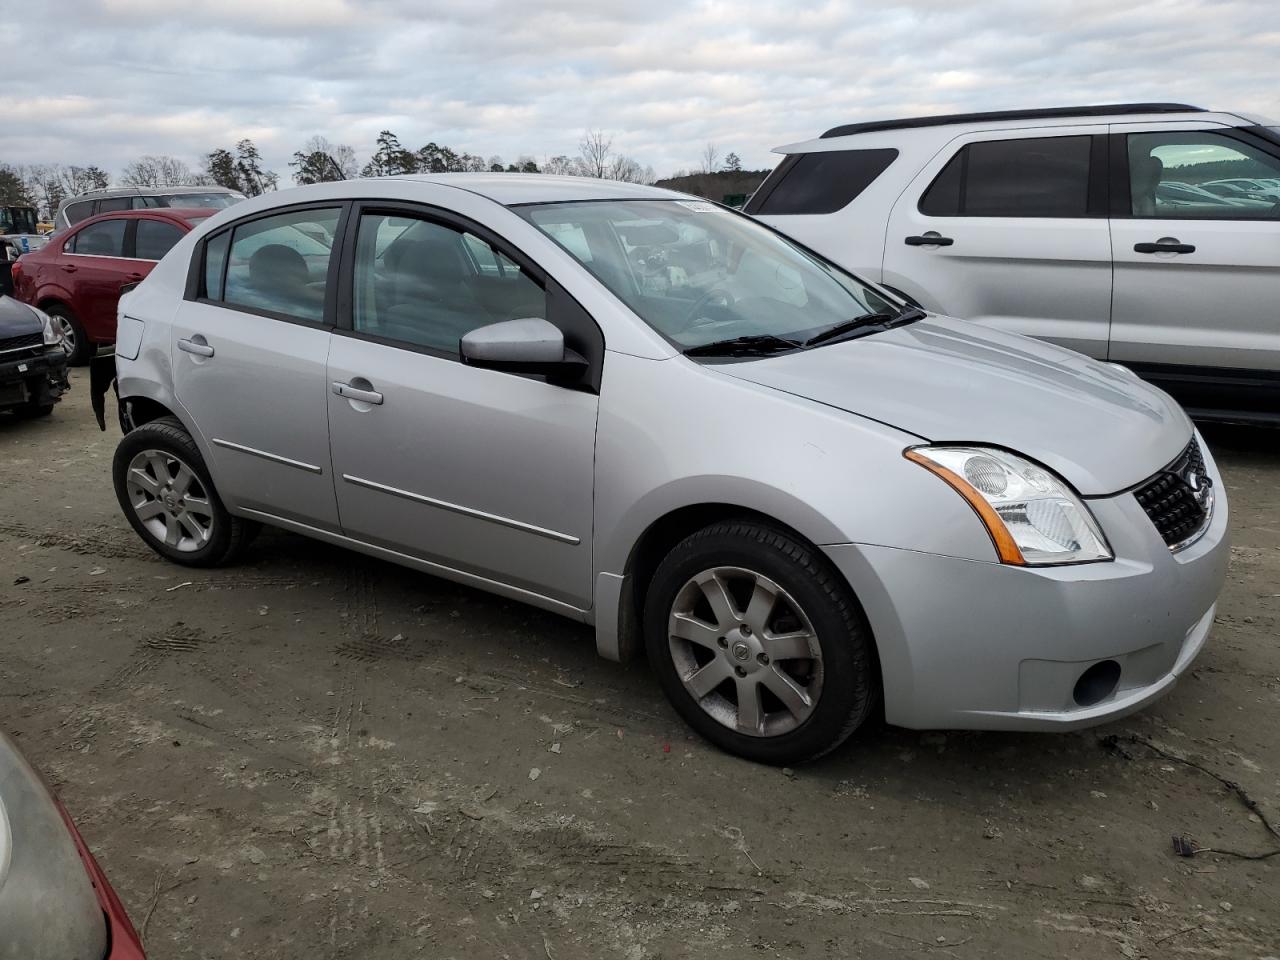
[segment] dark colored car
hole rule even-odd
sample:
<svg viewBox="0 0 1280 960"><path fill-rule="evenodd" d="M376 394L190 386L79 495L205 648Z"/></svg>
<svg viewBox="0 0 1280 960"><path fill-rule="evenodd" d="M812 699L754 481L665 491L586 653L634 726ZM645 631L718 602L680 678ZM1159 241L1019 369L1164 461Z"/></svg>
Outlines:
<svg viewBox="0 0 1280 960"><path fill-rule="evenodd" d="M86 364L98 347L115 343L116 311L122 288L131 286L144 279L169 249L198 222L218 211L211 208L160 208L135 211L123 211L96 216L54 235L44 247L23 256L12 266L15 297L48 313L72 365Z"/></svg>
<svg viewBox="0 0 1280 960"><path fill-rule="evenodd" d="M4 295L0 300L0 410L12 410L23 416L45 416L52 412L54 405L69 387L67 379L67 357L59 341L51 318L40 311Z"/></svg>
<svg viewBox="0 0 1280 960"><path fill-rule="evenodd" d="M145 960L141 943L122 905L66 811L10 739L0 733L0 960Z"/></svg>

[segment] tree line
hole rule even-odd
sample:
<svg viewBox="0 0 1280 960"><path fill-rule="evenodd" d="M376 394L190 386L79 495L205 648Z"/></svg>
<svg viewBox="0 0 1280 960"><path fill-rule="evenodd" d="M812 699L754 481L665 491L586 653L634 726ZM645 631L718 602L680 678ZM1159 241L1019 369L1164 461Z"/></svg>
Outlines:
<svg viewBox="0 0 1280 960"><path fill-rule="evenodd" d="M361 166L353 147L313 135L292 157L289 176L299 185L366 177L416 173L479 172L542 173L611 179L637 183L654 183L654 169L615 149L613 136L600 130L584 132L575 155L551 155L538 162L530 155L521 155L509 163L496 154L486 158L431 141L416 149L406 147L390 129L381 131L370 159ZM253 196L280 188L280 174L265 168L260 152L252 140L245 137L232 147L217 147L203 156L197 170L181 159L166 155L144 155L125 165L116 179L98 165L33 164L10 166L0 162L0 205L34 205L42 216L50 219L63 201L87 191L115 185L157 188L176 186L221 186ZM700 173L740 170L738 156L730 152L721 166L716 145L708 143L700 157Z"/></svg>

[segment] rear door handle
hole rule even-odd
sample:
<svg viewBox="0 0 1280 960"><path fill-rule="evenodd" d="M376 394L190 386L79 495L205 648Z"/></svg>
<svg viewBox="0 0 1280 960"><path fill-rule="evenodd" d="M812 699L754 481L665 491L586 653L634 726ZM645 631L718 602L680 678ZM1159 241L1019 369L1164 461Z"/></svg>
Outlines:
<svg viewBox="0 0 1280 960"><path fill-rule="evenodd" d="M954 241L952 238L944 237L935 233L918 236L909 236L904 239L904 244L912 246L923 246L927 245L938 246L948 246L953 245Z"/></svg>
<svg viewBox="0 0 1280 960"><path fill-rule="evenodd" d="M1196 249L1195 245L1181 243L1175 240L1162 240L1157 242L1148 242L1138 243L1134 245L1135 252L1146 253L1168 252L1182 254L1194 253Z"/></svg>
<svg viewBox="0 0 1280 960"><path fill-rule="evenodd" d="M372 390L366 390L355 387L348 383L340 382L332 382L332 392L337 395L348 399L375 405L381 405L384 401L383 394Z"/></svg>
<svg viewBox="0 0 1280 960"><path fill-rule="evenodd" d="M78 268L73 264L60 264L60 269L68 273L72 273L76 272Z"/></svg>
<svg viewBox="0 0 1280 960"><path fill-rule="evenodd" d="M209 344L192 339L179 339L177 343L178 348L183 351L197 356L209 358L214 356L215 352L214 348Z"/></svg>

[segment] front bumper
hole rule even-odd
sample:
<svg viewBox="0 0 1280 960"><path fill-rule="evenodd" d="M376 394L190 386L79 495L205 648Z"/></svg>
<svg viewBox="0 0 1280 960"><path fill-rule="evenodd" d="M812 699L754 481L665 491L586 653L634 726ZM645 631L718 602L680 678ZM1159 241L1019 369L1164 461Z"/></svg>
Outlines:
<svg viewBox="0 0 1280 960"><path fill-rule="evenodd" d="M1218 492L1214 515L1200 540L1172 554L1130 492L1088 501L1116 553L1114 561L1055 567L1016 567L863 544L836 545L823 548L850 581L867 614L880 654L887 721L910 728L1067 730L1101 723L1139 710L1168 691L1205 644L1229 560L1227 502L1216 466L1206 452L1206 464ZM1080 703L1076 684L1087 669L1110 659L1119 666L1119 683L1101 701Z"/></svg>
<svg viewBox="0 0 1280 960"><path fill-rule="evenodd" d="M0 410L26 405L41 406L55 403L70 387L67 375L67 357L60 348L50 348L41 352L12 358L0 353Z"/></svg>

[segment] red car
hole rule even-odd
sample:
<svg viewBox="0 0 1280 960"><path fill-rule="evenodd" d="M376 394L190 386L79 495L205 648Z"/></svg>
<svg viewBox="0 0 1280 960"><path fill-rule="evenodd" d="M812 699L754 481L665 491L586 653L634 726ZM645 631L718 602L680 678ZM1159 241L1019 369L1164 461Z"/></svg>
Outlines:
<svg viewBox="0 0 1280 960"><path fill-rule="evenodd" d="M90 218L54 235L42 249L25 254L12 266L15 297L50 314L71 364L86 364L98 346L115 342L117 304L123 287L141 281L172 246L204 218L218 212L210 208L159 208L114 212Z"/></svg>

